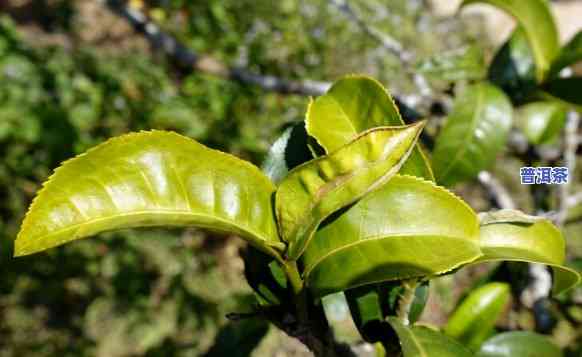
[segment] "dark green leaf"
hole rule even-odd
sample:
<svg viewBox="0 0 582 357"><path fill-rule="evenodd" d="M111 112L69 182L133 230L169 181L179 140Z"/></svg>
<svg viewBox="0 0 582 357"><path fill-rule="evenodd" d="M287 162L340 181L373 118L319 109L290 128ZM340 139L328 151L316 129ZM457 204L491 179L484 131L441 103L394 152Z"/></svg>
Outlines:
<svg viewBox="0 0 582 357"><path fill-rule="evenodd" d="M364 340L371 343L380 342L387 343L384 331L386 322L385 317L396 315L404 289L400 281L389 281L380 283L367 285L358 287L344 291L345 296L354 322ZM415 295L410 308L409 317L409 321L413 323L418 320L426 304L428 296L428 280L418 286L415 290Z"/></svg>
<svg viewBox="0 0 582 357"><path fill-rule="evenodd" d="M210 349L204 356L207 357L214 357L233 356L242 357L251 356L252 351L257 347L267 333L269 328L268 321L260 319L247 319L239 321L230 322L220 330L215 340L213 345Z"/></svg>
<svg viewBox="0 0 582 357"><path fill-rule="evenodd" d="M262 166L262 170L273 182L277 184L287 175L288 171L301 164L302 164L314 158L309 149L309 138L305 129L305 125L302 121L286 129L282 135L273 143Z"/></svg>
<svg viewBox="0 0 582 357"><path fill-rule="evenodd" d="M404 357L471 357L473 353L453 339L435 330L422 326L407 326L403 324L395 317L389 317L387 320L396 332L399 338L402 351Z"/></svg>
<svg viewBox="0 0 582 357"><path fill-rule="evenodd" d="M521 27L518 27L512 34L508 41L501 47L494 57L490 65L488 73L488 79L494 84L503 89L506 94L510 96L515 103L520 103L524 102L537 86L535 75L535 65L532 51L527 40L525 33Z"/></svg>
<svg viewBox="0 0 582 357"><path fill-rule="evenodd" d="M477 217L470 207L448 191L429 182L415 177L397 175L386 184L368 195L337 217L323 224L303 256L304 274L308 287L318 296L350 288L378 282L436 275L472 261L481 255L478 245L478 224Z"/></svg>
<svg viewBox="0 0 582 357"><path fill-rule="evenodd" d="M328 153L333 151L349 142L366 130L382 126L396 126L404 124L397 107L391 97L383 86L373 79L362 76L348 76L336 82L325 95L319 97L310 104L306 117L306 129ZM418 144L399 173L422 177L426 179L434 180L430 164Z"/></svg>
<svg viewBox="0 0 582 357"><path fill-rule="evenodd" d="M15 243L15 255L19 256L39 252L70 241L94 235L104 231L134 227L155 226L195 226L237 234L246 239L257 248L275 257L280 257L279 252L284 246L278 237L271 202L271 196L275 189L274 185L253 165L230 155L207 148L193 140L171 132L152 131L129 134L112 139L65 163L50 177L31 205Z"/></svg>
<svg viewBox="0 0 582 357"><path fill-rule="evenodd" d="M550 80L544 87L544 89L550 96L563 102L567 105L574 106L579 110L582 110L582 77L572 77L568 78L563 78Z"/></svg>
<svg viewBox="0 0 582 357"><path fill-rule="evenodd" d="M453 110L437 138L433 158L435 172L438 182L446 185L450 185L473 178L482 170L489 168L494 162L498 153L504 148L512 122L512 106L504 93L492 85L485 83L480 83L470 87L457 98Z"/></svg>
<svg viewBox="0 0 582 357"><path fill-rule="evenodd" d="M482 286L470 293L462 302L452 315L446 325L444 332L448 335L455 338L465 345L475 350L490 336L494 328L495 323L499 318L510 298L510 289L509 284L494 282Z"/></svg>
<svg viewBox="0 0 582 357"><path fill-rule="evenodd" d="M570 41L564 46L563 46L558 57L554 62L551 70L552 74L557 75L562 69L572 65L578 62L582 61L582 30L570 39Z"/></svg>
<svg viewBox="0 0 582 357"><path fill-rule="evenodd" d="M495 6L513 16L523 28L533 51L536 64L536 71L538 80L542 81L550 68L550 66L558 54L559 50L559 41L557 29L547 1L545 0L463 0L462 6L477 3L485 3Z"/></svg>
<svg viewBox="0 0 582 357"><path fill-rule="evenodd" d="M245 264L245 268L244 273L246 280L254 291L259 304L267 306L284 304L288 297L287 280L284 272L278 262L272 257L261 252L249 246L244 252L242 256Z"/></svg>
<svg viewBox="0 0 582 357"><path fill-rule="evenodd" d="M281 237L289 243L288 257L292 260L298 259L310 242L314 232L322 221L337 210L354 202L386 181L396 173L409 156L424 125L424 121L413 125L397 127L382 127L366 131L350 143L327 155L313 160L293 169L277 188L275 199L276 211Z"/></svg>
<svg viewBox="0 0 582 357"><path fill-rule="evenodd" d="M538 357L561 357L563 355L558 346L551 342L549 338L532 332L522 331L514 331L500 334L491 338L484 343L479 351L475 356L478 357Z"/></svg>

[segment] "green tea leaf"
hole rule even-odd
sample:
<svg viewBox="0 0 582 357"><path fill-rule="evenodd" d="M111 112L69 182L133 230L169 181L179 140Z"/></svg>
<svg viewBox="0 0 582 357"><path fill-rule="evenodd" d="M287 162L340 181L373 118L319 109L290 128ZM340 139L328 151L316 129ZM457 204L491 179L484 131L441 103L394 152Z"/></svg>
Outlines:
<svg viewBox="0 0 582 357"><path fill-rule="evenodd" d="M316 139L319 144L329 153L348 143L361 133L369 129L382 126L396 126L404 124L397 107L391 97L383 86L373 79L362 76L348 76L334 83L325 95L319 97L314 101L310 103L305 120L307 132ZM427 158L418 144L401 170L400 173L412 175L434 180L431 168Z"/></svg>
<svg viewBox="0 0 582 357"><path fill-rule="evenodd" d="M478 357L513 357L517 356L538 357L562 357L563 355L559 347L553 343L549 338L532 332L524 331L513 331L497 335L491 338L484 343L479 351L475 356Z"/></svg>
<svg viewBox="0 0 582 357"><path fill-rule="evenodd" d="M477 3L484 3L492 5L512 15L523 28L533 51L536 64L537 81L542 81L559 52L559 39L557 29L547 1L545 0L463 0L462 6Z"/></svg>
<svg viewBox="0 0 582 357"><path fill-rule="evenodd" d="M489 67L488 78L493 84L503 89L506 94L511 97L512 101L516 103L523 103L537 87L535 75L535 65L532 51L530 47L525 33L522 27L517 27L507 41L499 50L494 57Z"/></svg>
<svg viewBox="0 0 582 357"><path fill-rule="evenodd" d="M579 274L573 270L563 265L565 258L565 242L561 232L547 219L540 219L534 223L510 222L491 223L480 227L480 244L483 255L476 262L504 260L546 264L553 268L553 293L557 294L570 288L577 284L580 280Z"/></svg>
<svg viewBox="0 0 582 357"><path fill-rule="evenodd" d="M274 185L253 165L227 154L207 148L193 140L171 132L152 131L129 134L114 138L63 164L48 180L33 202L25 218L15 243L15 255L20 256L42 251L61 244L107 231L134 227L157 226L196 226L239 235L264 252L277 257L284 246L278 239L271 201L271 196L275 189Z"/></svg>
<svg viewBox="0 0 582 357"><path fill-rule="evenodd" d="M570 39L570 40L567 44L563 46L558 57L555 60L551 68L551 74L557 75L562 69L570 66L578 62L582 61L582 31L580 31Z"/></svg>
<svg viewBox="0 0 582 357"><path fill-rule="evenodd" d="M559 100L565 104L570 106L574 106L577 110L582 111L582 96L579 91L582 87L582 77L576 76L578 77L560 78L551 80L544 85L544 91L552 97Z"/></svg>
<svg viewBox="0 0 582 357"><path fill-rule="evenodd" d="M421 61L416 66L418 71L430 77L447 81L484 79L486 71L483 54L480 48L476 46L467 46L462 48L437 54Z"/></svg>
<svg viewBox="0 0 582 357"><path fill-rule="evenodd" d="M444 330L446 334L456 339L463 344L475 350L489 337L493 330L496 322L509 301L510 295L510 289L509 284L494 282L482 286L470 293L457 308L450 318Z"/></svg>
<svg viewBox="0 0 582 357"><path fill-rule="evenodd" d="M516 123L522 130L530 142L535 145L551 143L559 134L565 123L567 112L567 108L560 103L547 101L541 101L524 105L516 112Z"/></svg>
<svg viewBox="0 0 582 357"><path fill-rule="evenodd" d="M512 108L511 104L503 92L488 83L480 83L470 87L457 98L452 111L437 138L433 156L434 169L438 182L449 186L459 182L473 178L482 170L487 169L495 160L497 155L504 147L512 122Z"/></svg>
<svg viewBox="0 0 582 357"><path fill-rule="evenodd" d="M293 169L281 183L276 192L275 201L277 218L281 237L289 243L288 257L292 260L298 259L310 242L314 232L323 220L336 211L356 201L364 195L385 182L398 171L409 155L424 125L424 122L407 126L377 128L365 132L353 141L328 155L313 160Z"/></svg>
<svg viewBox="0 0 582 357"><path fill-rule="evenodd" d="M423 326L407 326L394 317L389 317L387 320L396 332L399 338L403 356L404 357L469 357L473 355L470 350L466 348L453 339L439 332Z"/></svg>
<svg viewBox="0 0 582 357"><path fill-rule="evenodd" d="M429 182L415 177L395 175L387 184L366 196L335 219L325 222L315 235L303 256L304 274L307 286L315 295L322 296L330 293L377 282L430 276L443 273L476 259L481 255L478 245L478 225L477 216L468 205L448 191Z"/></svg>

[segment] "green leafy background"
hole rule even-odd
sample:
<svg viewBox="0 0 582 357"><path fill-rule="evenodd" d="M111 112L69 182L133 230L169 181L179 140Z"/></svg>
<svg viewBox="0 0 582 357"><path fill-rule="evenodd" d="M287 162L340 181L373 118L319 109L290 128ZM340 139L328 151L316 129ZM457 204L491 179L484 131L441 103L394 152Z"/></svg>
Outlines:
<svg viewBox="0 0 582 357"><path fill-rule="evenodd" d="M176 356L219 355L235 350L224 341L242 346L267 332L267 338L253 351L256 356L305 354L304 348L275 330L259 325L227 325L225 313L249 311L253 301L250 288L243 279L242 242L189 229L127 231L107 234L35 256L11 259L12 244L29 202L42 182L59 163L115 135L150 128L174 130L212 147L260 164L270 144L287 126L303 119L308 99L297 96L285 96L195 73L184 77L117 18L93 1L7 1L0 5L0 275L0 356ZM398 64L326 1L257 0L147 1L144 8L167 30L195 51L211 54L231 64L242 64L253 70L290 78L335 79L347 73L366 73L382 81L393 93L414 94L414 85ZM439 97L450 90L448 62L457 60L467 69L461 80L481 77L483 70L469 60L477 53L494 54L477 21L445 20L429 14L419 1L353 1L354 6L374 25L393 35L427 61L418 65L430 74L429 81ZM422 321L443 325L464 290L486 272L482 267L439 279L431 285L431 296ZM579 290L561 299L576 321L561 318L553 339L573 353L580 352L580 332L573 328L582 321ZM533 204L516 180L521 161L503 156L492 171L517 193L520 207L531 208ZM330 299L326 309L340 339L355 342L345 306ZM582 207L573 210L566 231L571 257L582 257ZM478 211L489 209L489 202L477 188L462 184L457 191ZM532 330L532 314L517 309L519 316L505 317L499 324ZM438 103L420 102L418 108L438 115ZM431 55L453 50L450 59L430 60ZM455 59L460 48L470 48L470 59ZM419 331L430 338L430 330Z"/></svg>

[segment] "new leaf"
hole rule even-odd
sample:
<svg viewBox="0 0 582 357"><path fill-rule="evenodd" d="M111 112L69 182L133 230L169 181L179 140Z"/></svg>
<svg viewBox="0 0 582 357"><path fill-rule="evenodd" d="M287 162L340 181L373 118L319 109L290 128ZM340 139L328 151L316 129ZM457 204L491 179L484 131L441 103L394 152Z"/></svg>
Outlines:
<svg viewBox="0 0 582 357"><path fill-rule="evenodd" d="M396 174L409 155L424 125L423 123L398 127L383 127L370 130L361 135L352 142L332 153L308 162L293 169L281 183L276 192L276 211L281 237L289 243L288 257L292 260L298 259L306 248L319 224L327 217L336 211L354 202L383 183Z"/></svg>

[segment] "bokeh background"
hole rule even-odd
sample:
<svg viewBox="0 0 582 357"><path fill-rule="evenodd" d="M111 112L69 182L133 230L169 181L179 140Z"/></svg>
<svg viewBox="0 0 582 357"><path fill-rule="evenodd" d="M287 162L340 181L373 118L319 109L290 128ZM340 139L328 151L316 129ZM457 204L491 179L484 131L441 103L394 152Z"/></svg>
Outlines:
<svg viewBox="0 0 582 357"><path fill-rule="evenodd" d="M234 355L249 337L240 335L241 328L227 324L225 313L249 311L253 297L243 278L242 240L212 235L196 230L134 230L106 234L36 255L12 260L12 244L26 209L41 183L59 163L113 136L136 130L155 128L180 132L205 144L260 164L269 146L287 125L303 119L308 97L279 94L198 72L184 73L105 4L96 0L1 0L0 5L0 357L43 356L163 356ZM428 76L429 97L421 94L397 58L383 49L329 0L161 0L157 1L130 1L130 5L148 15L164 30L192 50L253 71L293 79L333 80L350 73L366 73L376 78L428 116L442 116L450 102L451 82L439 76ZM440 52L470 48L490 59L496 46L511 32L512 20L488 8L456 14L456 1L390 0L353 0L349 4L371 24L394 37L420 59ZM423 321L442 325L461 293L481 274L477 269L436 280ZM581 343L582 293L578 290L566 297L568 318L557 312L558 327L553 338L563 347L579 353ZM272 328L253 354L283 356L306 355L304 347ZM582 1L553 2L562 37L567 38L582 27ZM532 208L530 198L519 184L519 162L511 159L500 160L493 171L517 195L521 208ZM566 227L570 258L574 262L582 256L582 207L572 212ZM356 341L344 304L330 297L327 309L341 339ZM531 310L510 309L499 327L532 329L534 317ZM458 190L478 211L490 208L480 187L465 185ZM262 334L267 327L259 323L243 328Z"/></svg>

